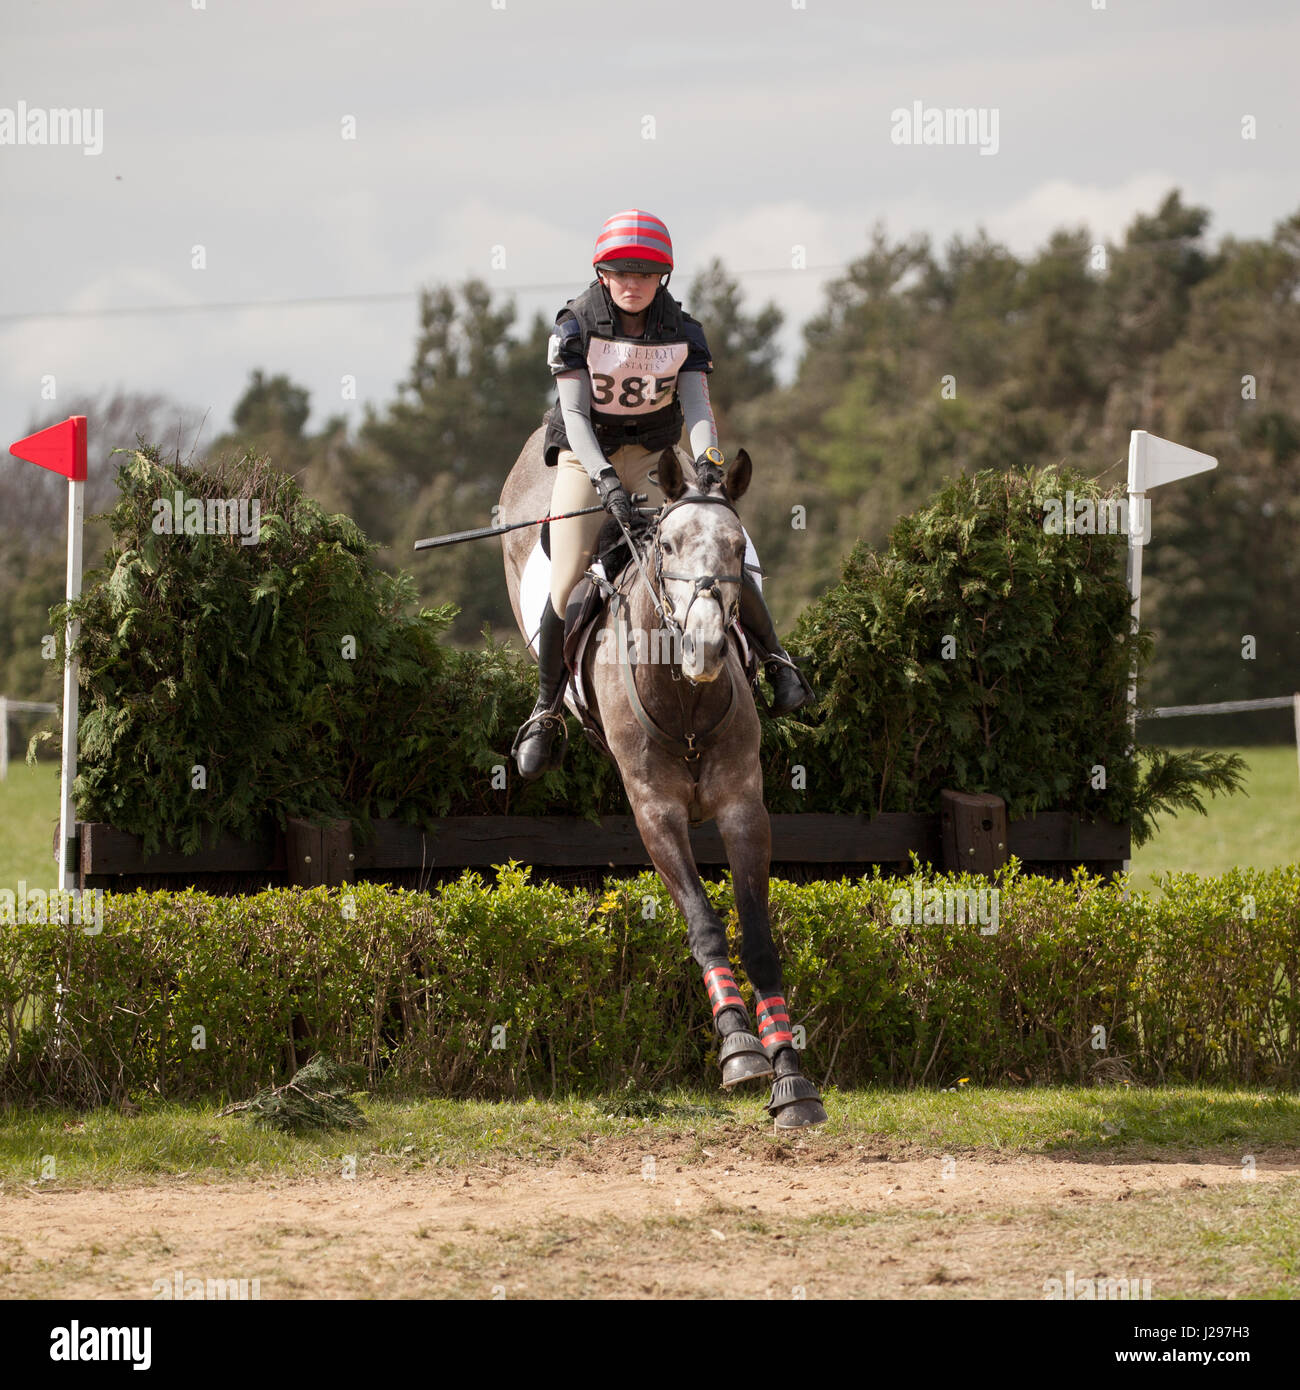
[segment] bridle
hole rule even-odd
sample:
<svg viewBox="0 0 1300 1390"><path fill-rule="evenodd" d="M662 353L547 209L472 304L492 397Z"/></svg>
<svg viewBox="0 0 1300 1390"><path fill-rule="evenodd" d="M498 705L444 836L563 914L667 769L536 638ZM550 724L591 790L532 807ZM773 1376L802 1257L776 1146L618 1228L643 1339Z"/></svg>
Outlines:
<svg viewBox="0 0 1300 1390"><path fill-rule="evenodd" d="M692 604L704 593L718 601L728 631L738 620L739 594L728 609L719 586L724 583L743 583L743 575L680 575L664 569L660 530L664 517L681 506L700 504L724 505L736 515L735 508L725 496L698 493L678 498L660 510L652 526L649 543L655 583L647 576L637 539L623 527L637 572L644 583L659 621L673 636L673 647L678 651ZM713 727L702 733L694 732L694 715L682 693L680 664L675 660L670 666L670 675L680 703L683 731L680 736L660 727L650 715L637 689L633 667L628 657L628 595L610 586L610 595L619 626L619 658L626 694L633 714L648 737L660 747L686 761L694 781L698 784L701 754L721 739L733 721L740 705L736 683L728 678L730 693L726 709ZM663 585L665 580L692 583L692 594L679 621L671 596Z"/></svg>
<svg viewBox="0 0 1300 1390"><path fill-rule="evenodd" d="M701 595L707 595L717 602L722 612L724 628L729 628L738 620L739 604L739 590L729 605L725 602L720 586L724 583L742 584L743 574L717 574L689 575L664 570L664 556L660 532L664 518L677 509L686 505L715 504L724 506L735 515L739 515L727 497L711 494L682 497L662 508L655 520L650 538L650 546L657 593L663 605L657 610L661 619L678 640L683 636L692 606ZM679 619L672 596L663 584L665 580L691 583L693 590Z"/></svg>

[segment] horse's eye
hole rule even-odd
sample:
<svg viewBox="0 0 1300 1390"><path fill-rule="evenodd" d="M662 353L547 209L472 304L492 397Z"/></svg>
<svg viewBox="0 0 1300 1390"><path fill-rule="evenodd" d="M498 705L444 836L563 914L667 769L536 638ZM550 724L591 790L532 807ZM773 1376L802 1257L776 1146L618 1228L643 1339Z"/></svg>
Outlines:
<svg viewBox="0 0 1300 1390"><path fill-rule="evenodd" d="M671 554L673 548L670 542L664 541L662 547L665 553Z"/></svg>

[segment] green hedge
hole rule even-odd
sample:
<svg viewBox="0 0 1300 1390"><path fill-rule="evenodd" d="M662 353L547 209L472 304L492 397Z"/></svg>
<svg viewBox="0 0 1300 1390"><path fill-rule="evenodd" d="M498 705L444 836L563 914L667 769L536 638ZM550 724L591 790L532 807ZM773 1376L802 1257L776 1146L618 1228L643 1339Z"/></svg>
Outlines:
<svg viewBox="0 0 1300 1390"><path fill-rule="evenodd" d="M441 640L454 609L417 610L410 576L388 574L374 561L375 548L345 515L328 515L289 478L253 456L208 469L164 463L154 449L140 448L118 466L119 501L109 514L114 544L72 609L81 625L82 709L76 800L80 820L104 822L142 837L146 853L165 843L193 852L206 832L257 838L288 818L351 818L364 837L375 817L423 823L444 815L569 813L574 800L593 814L626 809L614 769L583 745L571 749L567 784L554 775L530 786L514 776L508 749L535 696L536 669L518 654L490 642L474 652L452 649ZM260 504L260 537L249 546L228 535L155 534L154 501L179 492L189 499L247 498ZM492 785L498 765L510 771L504 788Z"/></svg>
<svg viewBox="0 0 1300 1390"><path fill-rule="evenodd" d="M944 788L1000 795L1012 819L1054 809L1130 825L1137 846L1151 837L1158 811L1202 808L1202 794L1237 789L1245 765L1231 755L1144 749L1130 757L1128 672L1150 659L1150 636L1132 634L1124 534L1062 534L1046 524L1046 501L1068 496L1098 504L1108 495L1096 481L1067 468L1021 474L987 470L947 482L929 505L898 521L882 554L859 543L845 561L840 582L805 610L788 644L807 659L808 674L823 698L803 727L786 720L766 730L769 773L783 756L806 765L806 791L768 775L768 809L787 812L936 811Z"/></svg>
<svg viewBox="0 0 1300 1390"><path fill-rule="evenodd" d="M374 561L374 548L347 517L327 515L290 479L254 456L205 469L164 463L155 450L141 447L118 468L120 499L110 514L113 546L73 610L81 625L82 717L76 798L80 817L141 835L147 853L164 842L193 851L207 831L257 837L289 818L351 818L364 839L373 817L424 825L445 814L600 815L627 811L616 770L575 734L563 769L526 785L517 778L508 749L535 696L536 671L530 660L489 641L478 651L455 651L440 640L453 610L416 610L410 577L385 573ZM1020 476L988 472L948 484L928 507L900 521L883 555L858 547L845 564L842 582L806 610L788 645L807 660L822 702L800 719L764 720L765 794L770 810L793 812L933 810L944 786L1003 795L1014 818L1039 809L1063 809L1131 824L1140 845L1158 811L1200 805L1199 794L1236 786L1240 760L1153 750L1142 772L1127 755L1126 679L1136 640L1130 635L1122 537L1054 535L1044 529L1042 499L1073 489L1078 497L1100 497L1098 485L1072 473ZM260 538L251 546L232 536L155 533L155 502L178 492L197 499L250 498L260 506ZM1093 787L1095 766L1106 768L1105 789Z"/></svg>
<svg viewBox="0 0 1300 1390"><path fill-rule="evenodd" d="M654 874L612 885L603 896L527 882L526 870L510 867L489 887L474 873L427 895L362 884L349 890L278 890L240 899L162 893L107 896L101 935L59 925L8 925L0 936L0 1041L5 1095L82 1103L140 1095L242 1097L293 1074L293 1050L324 1049L379 1076L450 1095L509 1096L539 1090L717 1082L706 997L685 945L684 925ZM806 1026L810 1072L838 1084L949 1085L956 1081L1131 1079L1293 1084L1300 1079L1300 866L1207 879L1172 875L1160 900L1121 892L1080 871L1071 884L1022 875L1015 861L1002 879L998 931L985 935L978 924L908 925L894 921L898 889L963 890L989 887L967 876L772 885L773 920L795 1021ZM729 885L707 888L735 934ZM1107 1030L1104 1051L1091 1046L1096 1027ZM503 1025L504 1048L492 1048L493 1028ZM191 1046L196 1026L206 1032L205 1048Z"/></svg>

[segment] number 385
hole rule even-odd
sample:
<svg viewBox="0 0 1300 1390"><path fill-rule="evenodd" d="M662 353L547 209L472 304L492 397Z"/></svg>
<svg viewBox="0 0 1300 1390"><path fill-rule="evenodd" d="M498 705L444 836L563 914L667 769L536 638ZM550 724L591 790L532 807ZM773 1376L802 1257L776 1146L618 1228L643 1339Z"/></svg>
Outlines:
<svg viewBox="0 0 1300 1390"><path fill-rule="evenodd" d="M675 381L675 376L655 378L629 377L624 380L617 396L618 404L626 408L635 408L646 404L657 405L672 388ZM597 405L609 405L614 401L616 379L608 374L596 373L592 376L593 388L593 403ZM654 394L647 400L645 393L649 388Z"/></svg>

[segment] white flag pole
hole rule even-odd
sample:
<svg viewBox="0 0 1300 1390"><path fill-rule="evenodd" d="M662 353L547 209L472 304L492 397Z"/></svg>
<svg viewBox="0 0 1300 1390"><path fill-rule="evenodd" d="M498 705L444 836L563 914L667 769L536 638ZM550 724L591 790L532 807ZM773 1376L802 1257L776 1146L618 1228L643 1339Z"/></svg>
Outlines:
<svg viewBox="0 0 1300 1390"><path fill-rule="evenodd" d="M9 454L65 476L69 482L69 509L65 597L70 604L80 598L82 581L82 544L84 483L87 476L87 417L78 415L10 444ZM73 890L78 867L75 863L76 825L72 791L77 765L78 697L77 665L72 655L79 631L79 625L69 619L65 629L65 652L61 754L60 814L57 853L60 891Z"/></svg>
<svg viewBox="0 0 1300 1390"><path fill-rule="evenodd" d="M74 860L76 841L76 824L72 790L77 768L78 690L78 667L73 655L73 648L79 634L79 624L69 617L65 631L65 651L61 761L59 856L58 865L60 887L65 890L75 889L78 867ZM83 554L84 481L69 479L69 491L66 596L69 603L81 597Z"/></svg>
<svg viewBox="0 0 1300 1390"><path fill-rule="evenodd" d="M1131 601L1131 622L1134 635L1139 631L1143 548L1149 540L1147 492L1156 487L1218 467L1216 458L1150 434L1144 430L1132 430L1128 458L1128 555L1127 572ZM1136 742L1138 666L1135 652L1130 672L1129 691L1130 759L1135 756ZM1123 872L1130 873L1131 859L1123 860Z"/></svg>

